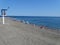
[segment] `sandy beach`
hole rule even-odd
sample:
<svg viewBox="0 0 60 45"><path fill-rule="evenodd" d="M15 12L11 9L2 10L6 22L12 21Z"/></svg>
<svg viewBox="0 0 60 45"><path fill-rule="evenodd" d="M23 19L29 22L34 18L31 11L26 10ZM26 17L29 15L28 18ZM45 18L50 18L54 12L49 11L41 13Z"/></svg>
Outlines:
<svg viewBox="0 0 60 45"><path fill-rule="evenodd" d="M46 28L40 29L40 27L39 26L35 26L30 24L25 24L21 22L17 21L13 21L12 19L6 17L5 20L5 24L3 26L2 22L2 18L0 18L0 45L60 45L60 31L58 31L50 29L44 29Z"/></svg>

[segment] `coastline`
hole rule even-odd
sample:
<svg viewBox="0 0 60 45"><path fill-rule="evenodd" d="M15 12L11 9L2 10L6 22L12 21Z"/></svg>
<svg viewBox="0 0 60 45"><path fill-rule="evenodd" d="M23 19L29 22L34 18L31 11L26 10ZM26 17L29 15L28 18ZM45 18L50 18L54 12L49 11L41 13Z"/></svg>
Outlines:
<svg viewBox="0 0 60 45"><path fill-rule="evenodd" d="M12 18L8 17L10 19L14 21L16 21L22 23L31 25L35 27L36 26L40 28L41 29L43 29L43 28L51 31L53 31L59 33L60 33L60 29L56 29L50 28L46 26L39 26L34 24L26 23L22 22L25 20L18 20L16 18ZM25 22L26 22L27 21L25 21ZM41 28L41 27L42 27L42 28Z"/></svg>
<svg viewBox="0 0 60 45"><path fill-rule="evenodd" d="M15 20L14 22L13 19L12 19L8 17L8 18L5 18L5 22L7 23L3 25L3 24L0 24L0 36L2 37L6 44L9 45L10 44L10 45L59 45L60 44L60 33L57 33L56 31L55 32L52 30L51 29L45 29L45 28L42 28L41 30L39 26L35 26L30 24L26 24L19 21L17 21ZM0 18L0 21L1 21L1 18ZM14 42L13 44L12 42ZM9 41L7 42L7 41ZM0 38L1 39L1 38ZM7 40L7 41L6 40ZM57 41L57 42L56 42ZM7 42L7 43L6 42ZM9 42L9 43L8 42Z"/></svg>

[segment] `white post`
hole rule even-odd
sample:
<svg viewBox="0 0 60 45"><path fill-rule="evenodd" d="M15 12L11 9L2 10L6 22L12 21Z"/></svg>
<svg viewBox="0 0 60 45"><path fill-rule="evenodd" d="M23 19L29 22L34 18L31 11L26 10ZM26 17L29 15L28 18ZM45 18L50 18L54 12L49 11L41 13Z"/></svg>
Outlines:
<svg viewBox="0 0 60 45"><path fill-rule="evenodd" d="M5 24L4 14L3 17L3 24Z"/></svg>

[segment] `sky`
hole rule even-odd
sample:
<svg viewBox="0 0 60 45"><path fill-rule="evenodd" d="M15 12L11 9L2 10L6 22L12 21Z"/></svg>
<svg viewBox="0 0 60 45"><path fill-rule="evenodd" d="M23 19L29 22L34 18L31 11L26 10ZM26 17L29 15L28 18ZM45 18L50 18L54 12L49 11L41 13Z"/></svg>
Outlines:
<svg viewBox="0 0 60 45"><path fill-rule="evenodd" d="M0 0L0 11L2 8L6 9L4 8L10 7L7 12L7 15L10 16L60 16L60 0ZM0 12L0 14L1 14L1 13Z"/></svg>

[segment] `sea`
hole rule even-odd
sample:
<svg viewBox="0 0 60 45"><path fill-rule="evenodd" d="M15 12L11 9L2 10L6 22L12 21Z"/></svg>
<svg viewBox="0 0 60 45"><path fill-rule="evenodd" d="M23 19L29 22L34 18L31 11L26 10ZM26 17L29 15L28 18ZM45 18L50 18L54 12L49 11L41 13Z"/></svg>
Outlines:
<svg viewBox="0 0 60 45"><path fill-rule="evenodd" d="M29 23L30 24L34 24L38 26L45 26L49 28L56 29L60 29L60 17L55 17L43 16L9 16L10 18L22 21L23 19L26 23L27 20Z"/></svg>

